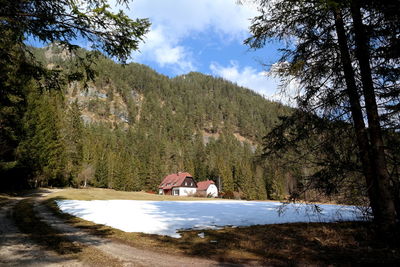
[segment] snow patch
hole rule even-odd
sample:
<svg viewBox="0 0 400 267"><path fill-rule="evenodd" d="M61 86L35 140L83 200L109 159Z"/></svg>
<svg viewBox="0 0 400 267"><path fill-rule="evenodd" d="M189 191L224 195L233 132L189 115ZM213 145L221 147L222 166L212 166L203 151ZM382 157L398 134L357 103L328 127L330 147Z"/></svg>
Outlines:
<svg viewBox="0 0 400 267"><path fill-rule="evenodd" d="M58 200L57 204L62 212L99 224L102 224L128 232L141 232L151 234L167 235L173 237L180 237L179 230L192 229L216 229L226 226L243 226L301 222L324 222L362 220L362 215L357 208L353 206L319 205L319 212L315 212L314 205L294 204L288 204L284 206L279 202L247 201L223 201L219 200L209 201L149 201L127 200L96 200L90 201L68 200Z"/></svg>

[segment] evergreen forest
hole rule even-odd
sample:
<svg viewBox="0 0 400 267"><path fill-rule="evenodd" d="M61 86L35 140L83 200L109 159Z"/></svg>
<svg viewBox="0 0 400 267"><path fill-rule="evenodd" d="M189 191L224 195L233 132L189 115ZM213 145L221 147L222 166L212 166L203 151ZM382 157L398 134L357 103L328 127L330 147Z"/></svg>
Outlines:
<svg viewBox="0 0 400 267"><path fill-rule="evenodd" d="M181 171L190 172L197 181L208 179L216 181L223 197L249 199L295 199L315 200L319 194L338 202L369 206L376 222L386 230L396 224L400 215L399 67L399 1L265 1L258 2L261 14L253 18L249 29L251 35L243 42L256 51L275 39L282 42L281 57L269 72L280 78L283 87L293 81L298 85L294 108L270 101L252 91L217 77L194 72L172 78L161 75L146 66L126 62L148 32L151 24L148 19L130 19L124 12L112 13L105 1L92 1L83 9L74 1L18 1L18 5L10 1L3 1L0 47L0 183L2 191L45 186L100 187L121 190L155 192L164 175ZM49 46L41 48L29 47L24 41L30 36ZM90 52L72 43L82 37L93 45ZM126 5L130 1L117 1Z"/></svg>
<svg viewBox="0 0 400 267"><path fill-rule="evenodd" d="M400 253L400 0L272 0L200 1L205 8L194 8L196 2L178 1L143 1L137 6L130 0L109 1L105 0L0 0L0 224L4 230L0 228L0 265L121 265L125 264L156 265L163 261L179 265L189 265L207 260L206 265L363 265L399 265ZM273 219L260 224L259 217L271 218L273 208L260 208L260 216L248 207L259 203L240 201L244 209L237 209L228 201L213 201L209 203L229 203L219 210L201 201L201 205L235 221L220 225L219 217L200 212L194 215L210 221L211 229L180 224L195 219L183 210L175 197L155 195L164 176L187 171L197 181L213 180L221 198L249 200L280 200L268 204L276 205L275 218L286 213L290 219L281 224ZM154 222L129 207L129 217L113 218L116 213L96 208L95 212L127 224L142 218L139 224L153 224L160 228L170 228L169 220L179 219L178 239L160 232L130 231L84 217L78 220L64 216L60 199L77 200L170 200L179 210L140 204L145 212L155 213ZM265 82L254 75L266 74L273 78L279 93L290 100L291 106L268 98L232 82L246 80L252 89ZM180 72L187 74L170 77L157 72L148 66L132 62L140 47L156 71L175 70L175 58L189 67ZM246 48L262 56L258 60L265 72L260 72L239 55L238 37ZM219 73L231 81L201 72L186 72L189 68ZM240 213L251 213L256 225L248 224L252 219L241 219ZM355 207L354 217L341 216L341 210L349 211ZM209 68L197 68L197 58L203 60ZM119 214L127 214L125 206L118 202ZM337 207L332 223L326 216ZM198 191L193 197L205 197ZM87 212L77 204L80 213Z"/></svg>
<svg viewBox="0 0 400 267"><path fill-rule="evenodd" d="M22 119L24 136L18 146L15 163L25 170L29 177L27 182L30 187L45 186L71 186L76 187L91 186L133 191L142 190L154 192L165 175L186 170L198 181L210 179L218 183L224 196L251 199L281 198L293 187L287 180L288 171L277 171L272 162L261 161L262 139L278 122L278 117L290 114L292 109L279 103L269 101L252 91L222 79L199 73L191 73L173 78L168 78L143 65L133 63L121 65L101 55L96 55L95 63L91 67L95 76L93 80L69 81L68 77L75 74L75 61L89 53L80 48L74 55L59 45L51 45L44 48L30 48L32 52L45 68L59 72L57 83L56 90L32 90L27 93L27 109ZM16 180L2 181L12 185Z"/></svg>

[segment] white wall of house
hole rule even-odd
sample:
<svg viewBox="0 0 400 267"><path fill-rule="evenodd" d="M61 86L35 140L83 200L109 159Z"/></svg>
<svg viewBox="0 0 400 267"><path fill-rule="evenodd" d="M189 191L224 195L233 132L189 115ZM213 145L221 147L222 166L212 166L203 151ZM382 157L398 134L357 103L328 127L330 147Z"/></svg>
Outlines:
<svg viewBox="0 0 400 267"><path fill-rule="evenodd" d="M162 195L163 195L164 192L163 189L159 189L159 194Z"/></svg>
<svg viewBox="0 0 400 267"><path fill-rule="evenodd" d="M178 195L175 193L179 192L179 196L184 196L193 195L195 194L197 189L196 188L180 187L174 187L172 193L174 195Z"/></svg>
<svg viewBox="0 0 400 267"><path fill-rule="evenodd" d="M207 196L218 197L218 190L215 184L210 184L209 187L208 187L206 192Z"/></svg>

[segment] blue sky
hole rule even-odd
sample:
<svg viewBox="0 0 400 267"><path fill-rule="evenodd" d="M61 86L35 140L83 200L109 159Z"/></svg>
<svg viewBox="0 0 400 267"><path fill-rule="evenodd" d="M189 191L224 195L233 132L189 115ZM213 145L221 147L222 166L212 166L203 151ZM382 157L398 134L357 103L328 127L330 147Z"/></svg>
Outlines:
<svg viewBox="0 0 400 267"><path fill-rule="evenodd" d="M243 42L249 34L250 19L258 14L257 7L245 3L239 6L236 0L133 0L129 5L129 9L119 5L116 9L123 9L132 18L149 18L152 24L151 29L145 39L145 43L140 45L140 52L133 53L132 61L148 65L160 73L172 77L194 71L221 77L253 90L270 99L278 100L277 89L277 80L266 75L267 68L260 63L270 65L276 62L280 56L277 50L279 43L267 44L265 48L255 51L250 50Z"/></svg>
<svg viewBox="0 0 400 267"><path fill-rule="evenodd" d="M278 61L279 55L277 49L283 44L273 43L267 43L265 47L255 51L244 45L244 40L250 36L249 29L252 18L259 14L257 7L244 0L242 5L237 4L238 0L132 0L127 7L123 5L117 5L118 0L109 0L110 6L116 11L121 9L132 18L149 18L152 24L150 31L145 38L145 42L141 44L139 52L133 52L131 61L147 65L162 74L173 77L195 71L223 78L253 90L271 100L278 100L287 104L291 102L288 97L283 97L278 90L278 80L267 75L268 67ZM86 48L90 48L90 44L78 39L78 44ZM29 45L42 46L33 39L28 39Z"/></svg>

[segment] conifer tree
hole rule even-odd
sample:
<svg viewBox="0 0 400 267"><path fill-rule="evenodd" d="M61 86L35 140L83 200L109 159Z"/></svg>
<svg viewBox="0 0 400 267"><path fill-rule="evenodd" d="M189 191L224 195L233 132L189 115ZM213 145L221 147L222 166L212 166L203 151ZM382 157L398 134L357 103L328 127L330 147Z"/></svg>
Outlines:
<svg viewBox="0 0 400 267"><path fill-rule="evenodd" d="M108 160L105 154L102 154L98 160L97 161L95 172L95 184L97 187L106 188L108 187L109 183L108 179L109 175Z"/></svg>
<svg viewBox="0 0 400 267"><path fill-rule="evenodd" d="M0 32L2 37L0 43L0 74L0 124L0 174L8 170L11 165L23 168L34 165L32 160L28 166L21 166L23 161L17 162L17 147L21 144L20 154L25 151L24 146L33 142L22 139L28 136L32 137L37 134L29 133L23 134L21 122L27 107L27 93L25 88L30 87L29 83L35 81L33 88L48 90L61 89L65 81L80 80L85 76L93 80L94 74L91 65L93 58L87 52L85 57L80 57L76 52L78 47L72 43L77 40L87 40L93 44L92 48L96 51L100 51L123 62L130 56L131 51L137 49L139 43L151 25L147 19L140 19L132 20L121 11L113 13L106 1L87 1L84 6L80 1L71 1L67 0L55 1L50 0L36 1L16 0L18 1L5 0L0 2ZM27 48L24 42L27 35L44 43L57 43L78 58L77 62L83 71L67 73L64 78L60 76L60 70L51 70L40 65ZM62 157L59 151L60 146L53 143L47 146L55 149L50 151L52 155L47 160L36 158L42 167L57 163L51 159ZM52 166L56 168L40 168L50 175L63 176L58 166ZM45 135L57 135L49 130ZM126 5L128 1L117 1ZM66 161L61 161L59 165L64 165ZM28 156L19 156L27 160ZM9 179L15 179L8 174ZM57 183L61 181L58 177Z"/></svg>
<svg viewBox="0 0 400 267"><path fill-rule="evenodd" d="M386 108L385 102L398 105L398 82L394 82L399 76L399 72L384 71L398 67L400 56L393 49L400 39L392 34L399 31L399 16L388 10L388 6L399 11L399 1L388 1L380 5L373 1L268 1L259 1L261 14L254 19L251 28L252 36L245 42L254 48L260 48L271 38L282 40L296 40L295 44L289 41L276 70L285 81L295 78L301 89L302 94L297 97L299 106L306 118L312 118L309 114L334 122L343 121L352 125L358 148L358 157L362 165L362 171L375 221L385 230L395 225L400 210L396 211L394 203L393 186L399 179L388 174L384 137L386 118L397 117L396 113ZM276 145L281 148L304 138L304 124L298 126L298 134L293 138L282 137L279 141L288 141ZM308 128L318 128L317 120L311 120ZM399 126L397 121L395 128Z"/></svg>
<svg viewBox="0 0 400 267"><path fill-rule="evenodd" d="M83 161L83 126L80 109L76 100L71 105L65 118L66 122L65 129L66 127L65 136L65 140L66 144L65 148L68 161L68 168L69 176L71 176L75 183L80 172Z"/></svg>
<svg viewBox="0 0 400 267"><path fill-rule="evenodd" d="M39 179L38 182L42 185L52 184L55 185L62 185L66 184L68 178L64 174L66 161L65 152L65 144L61 134L60 113L58 109L59 101L56 93L41 94L34 92L29 95L28 110L25 117L24 122L26 133L24 140L21 144L19 152L19 156L21 161L32 170Z"/></svg>

